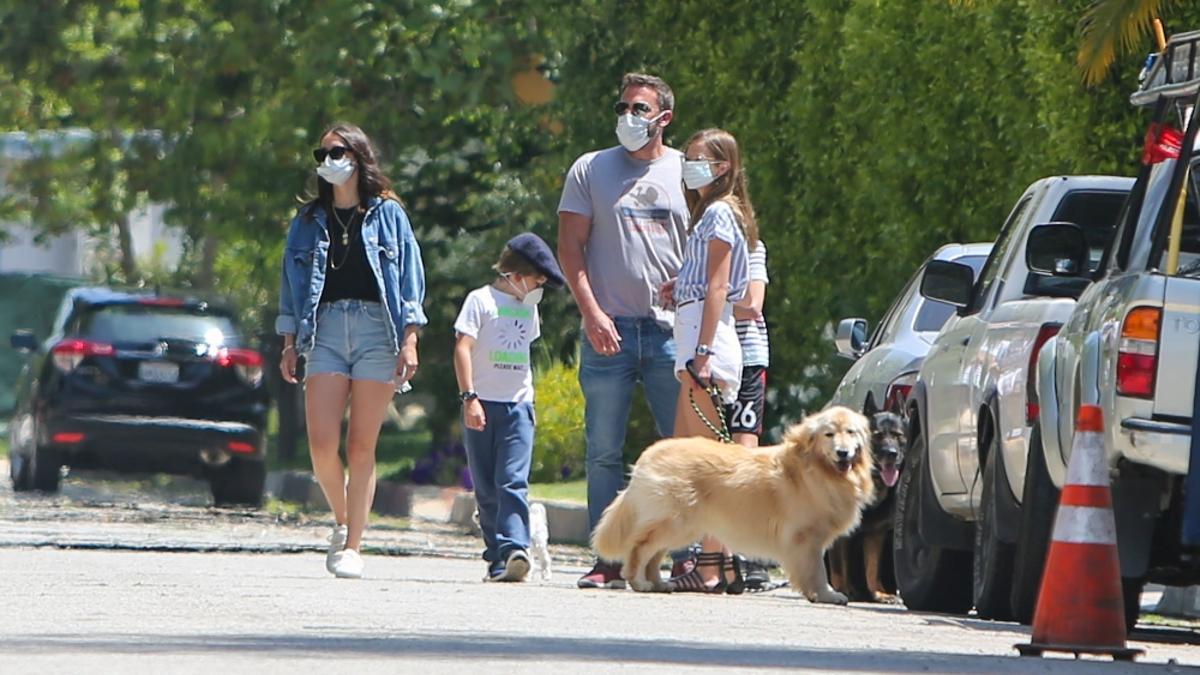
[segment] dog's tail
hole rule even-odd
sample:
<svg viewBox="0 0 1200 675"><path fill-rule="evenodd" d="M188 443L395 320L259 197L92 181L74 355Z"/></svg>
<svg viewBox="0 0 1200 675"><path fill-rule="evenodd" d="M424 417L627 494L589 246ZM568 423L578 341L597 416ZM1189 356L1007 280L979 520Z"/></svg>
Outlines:
<svg viewBox="0 0 1200 675"><path fill-rule="evenodd" d="M628 541L634 529L636 513L631 505L627 504L626 495L623 490L605 510L592 535L592 547L600 558L611 561L622 561L628 552Z"/></svg>

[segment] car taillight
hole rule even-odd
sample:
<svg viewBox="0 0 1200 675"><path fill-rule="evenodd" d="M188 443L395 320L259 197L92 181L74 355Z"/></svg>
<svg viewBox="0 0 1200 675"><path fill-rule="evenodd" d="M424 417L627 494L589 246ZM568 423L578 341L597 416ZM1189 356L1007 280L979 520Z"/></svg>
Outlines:
<svg viewBox="0 0 1200 675"><path fill-rule="evenodd" d="M886 390L883 411L892 413L903 414L904 406L911 391L916 377L916 373L907 373L898 377L889 384Z"/></svg>
<svg viewBox="0 0 1200 675"><path fill-rule="evenodd" d="M109 344L77 339L69 339L58 343L51 350L52 360L57 369L65 373L71 372L81 363L84 358L92 356L112 356L115 352L113 346Z"/></svg>
<svg viewBox="0 0 1200 675"><path fill-rule="evenodd" d="M256 386L262 381L263 371L263 357L257 352L253 350L234 348L223 348L218 353L216 359L217 364L222 367L232 367L241 379L252 386Z"/></svg>
<svg viewBox="0 0 1200 675"><path fill-rule="evenodd" d="M1040 408L1036 385L1038 359L1040 351L1045 344L1060 331L1062 323L1047 323L1042 325L1035 339L1029 359L1026 375L1027 379L1026 386L1027 393L1026 400L1026 424L1031 425L1038 419Z"/></svg>
<svg viewBox="0 0 1200 675"><path fill-rule="evenodd" d="M1122 327L1118 353L1116 381L1118 394L1125 396L1153 399L1157 366L1157 351L1162 310L1154 307L1140 307L1132 310L1127 314Z"/></svg>

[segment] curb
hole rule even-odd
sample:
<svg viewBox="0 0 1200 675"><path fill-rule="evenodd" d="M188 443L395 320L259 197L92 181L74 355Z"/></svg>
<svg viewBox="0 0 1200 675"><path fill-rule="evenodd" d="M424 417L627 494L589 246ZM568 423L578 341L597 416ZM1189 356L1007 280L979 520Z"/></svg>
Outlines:
<svg viewBox="0 0 1200 675"><path fill-rule="evenodd" d="M571 502L551 501L539 501L546 509L550 543L587 545L590 538L590 530L588 512L586 505ZM450 517L451 523L475 532L480 531L474 520L476 505L474 494L469 492L456 495Z"/></svg>

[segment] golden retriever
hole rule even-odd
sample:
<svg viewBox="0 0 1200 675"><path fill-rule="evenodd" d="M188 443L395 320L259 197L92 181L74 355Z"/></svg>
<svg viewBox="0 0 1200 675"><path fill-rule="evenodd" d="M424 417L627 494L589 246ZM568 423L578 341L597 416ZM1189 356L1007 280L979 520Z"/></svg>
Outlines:
<svg viewBox="0 0 1200 675"><path fill-rule="evenodd" d="M782 565L792 587L812 602L846 604L846 596L829 586L822 555L832 542L858 525L863 507L874 495L869 422L864 416L845 407L834 407L815 414L788 430L781 445L752 449L699 437L667 439L648 447L634 467L628 487L606 509L593 535L592 546L603 559L623 561L622 574L634 590L668 592L674 589L659 574L661 556L710 534L746 556L774 559Z"/></svg>

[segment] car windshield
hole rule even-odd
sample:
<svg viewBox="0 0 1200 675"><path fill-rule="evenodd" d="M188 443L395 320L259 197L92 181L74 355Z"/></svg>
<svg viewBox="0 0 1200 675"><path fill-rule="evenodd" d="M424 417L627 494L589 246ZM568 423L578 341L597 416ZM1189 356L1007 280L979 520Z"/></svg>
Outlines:
<svg viewBox="0 0 1200 675"><path fill-rule="evenodd" d="M113 304L99 307L86 312L78 318L74 334L95 341L117 344L122 343L138 343L163 339L176 339L208 344L214 347L223 346L239 346L239 337L231 320L226 316L204 312L194 308L133 304Z"/></svg>
<svg viewBox="0 0 1200 675"><path fill-rule="evenodd" d="M937 332L953 314L955 310L955 306L935 300L924 298L914 322L914 330L918 332ZM983 256L963 256L952 261L970 266L977 277L987 257Z"/></svg>

